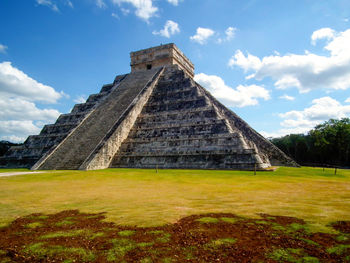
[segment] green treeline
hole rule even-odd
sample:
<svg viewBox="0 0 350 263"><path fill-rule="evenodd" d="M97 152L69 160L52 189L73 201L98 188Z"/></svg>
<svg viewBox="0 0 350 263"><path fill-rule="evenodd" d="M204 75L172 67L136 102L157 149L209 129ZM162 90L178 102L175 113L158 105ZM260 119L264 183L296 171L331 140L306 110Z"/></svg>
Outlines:
<svg viewBox="0 0 350 263"><path fill-rule="evenodd" d="M314 164L325 165L350 166L350 118L344 118L339 120L331 119L317 126L306 135L302 134L293 134L278 138L271 139L272 144L273 143L288 155L302 165L310 165Z"/></svg>

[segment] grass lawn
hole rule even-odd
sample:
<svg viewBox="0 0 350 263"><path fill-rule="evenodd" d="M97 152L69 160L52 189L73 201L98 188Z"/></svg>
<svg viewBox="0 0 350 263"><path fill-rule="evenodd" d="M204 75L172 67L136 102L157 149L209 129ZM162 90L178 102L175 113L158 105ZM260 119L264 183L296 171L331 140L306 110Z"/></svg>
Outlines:
<svg viewBox="0 0 350 263"><path fill-rule="evenodd" d="M297 217L305 220L315 227L322 227L333 221L344 220L350 220L350 170L338 170L336 176L333 169L311 168L288 168L282 167L273 172L258 172L254 177L253 172L233 171L185 170L159 170L157 174L154 170L128 169L110 169L94 171L50 171L46 173L21 175L10 177L0 177L0 226L8 223L18 217L34 213L56 213L63 210L78 209L82 212L89 213L106 212L107 220L124 225L155 226L174 222L183 217L194 214L214 212L231 213L251 217L261 213L276 215Z"/></svg>

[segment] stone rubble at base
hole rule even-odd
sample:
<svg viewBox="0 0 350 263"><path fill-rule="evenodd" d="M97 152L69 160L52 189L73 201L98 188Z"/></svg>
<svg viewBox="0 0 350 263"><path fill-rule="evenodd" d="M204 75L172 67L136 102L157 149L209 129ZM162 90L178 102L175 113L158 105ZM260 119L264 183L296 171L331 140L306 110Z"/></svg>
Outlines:
<svg viewBox="0 0 350 263"><path fill-rule="evenodd" d="M274 165L298 166L295 162L253 129L234 113L221 104L207 91L193 80L194 66L173 43L131 53L131 73L117 76L112 84L104 85L99 93L91 95L85 103L75 105L71 113L61 115L54 124L44 126L39 135L29 136L22 146L13 146L0 160L0 165L4 167L28 167L34 170L67 169L76 169L89 170L113 167L148 168L228 169L239 169L243 170L264 169Z"/></svg>

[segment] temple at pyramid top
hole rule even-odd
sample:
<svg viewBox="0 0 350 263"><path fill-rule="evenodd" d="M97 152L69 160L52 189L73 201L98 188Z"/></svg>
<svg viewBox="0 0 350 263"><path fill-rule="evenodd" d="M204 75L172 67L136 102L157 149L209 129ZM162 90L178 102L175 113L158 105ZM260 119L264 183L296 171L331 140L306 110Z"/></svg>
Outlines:
<svg viewBox="0 0 350 263"><path fill-rule="evenodd" d="M162 45L130 53L131 61L131 72L143 71L144 70L149 70L153 68L158 68L164 66L178 65L181 69L185 71L190 77L194 77L194 66L192 62L182 53L174 43L169 43L171 44Z"/></svg>
<svg viewBox="0 0 350 263"><path fill-rule="evenodd" d="M46 124L39 134L29 136L23 145L11 147L5 155L0 158L0 167L28 167L35 170L70 169L87 170L109 168L156 168L207 169L240 169L244 170L265 169L273 165L298 166L295 162L270 142L263 137L232 111L219 102L205 89L193 80L194 66L186 56L173 44L167 44L131 53L131 73L116 76L113 82L102 87L99 93L90 95L85 103L76 104L70 113L60 115L54 124Z"/></svg>

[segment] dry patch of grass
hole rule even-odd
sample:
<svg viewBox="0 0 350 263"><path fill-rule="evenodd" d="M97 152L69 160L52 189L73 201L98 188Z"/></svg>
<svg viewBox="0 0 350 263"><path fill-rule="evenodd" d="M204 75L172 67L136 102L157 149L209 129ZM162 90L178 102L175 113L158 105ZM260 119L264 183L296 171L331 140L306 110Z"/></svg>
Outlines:
<svg viewBox="0 0 350 263"><path fill-rule="evenodd" d="M51 213L69 209L78 209L83 212L106 212L107 220L122 224L145 226L153 226L174 222L180 218L185 216L210 212L222 212L233 213L245 216L254 216L258 213L264 213L276 215L286 215L302 218L312 223L317 227L325 226L328 222L340 220L350 220L350 170L338 170L336 177L332 169L310 168L289 168L283 167L273 172L258 172L254 177L253 172L245 171L172 170L161 170L157 173L153 170L131 169L110 169L94 171L60 171L50 172L34 175L30 174L11 177L0 177L0 226L4 226L15 218L36 212ZM75 223L67 218L63 225Z"/></svg>

